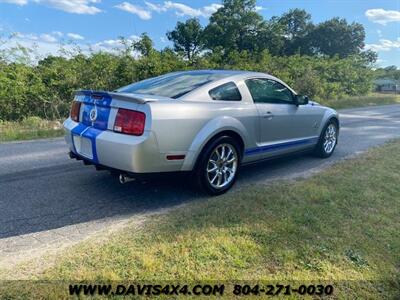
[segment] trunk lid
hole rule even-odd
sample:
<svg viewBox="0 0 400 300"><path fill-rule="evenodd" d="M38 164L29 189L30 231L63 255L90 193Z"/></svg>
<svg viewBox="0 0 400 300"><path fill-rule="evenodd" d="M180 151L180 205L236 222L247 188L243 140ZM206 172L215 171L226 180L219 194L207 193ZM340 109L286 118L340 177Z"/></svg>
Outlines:
<svg viewBox="0 0 400 300"><path fill-rule="evenodd" d="M80 123L102 130L106 130L108 128L108 124L110 113L112 108L119 108L120 101L138 104L143 104L150 102L168 100L173 100L170 98L154 95L136 94L124 93L100 91L83 90L76 92L76 100L83 102L80 112Z"/></svg>

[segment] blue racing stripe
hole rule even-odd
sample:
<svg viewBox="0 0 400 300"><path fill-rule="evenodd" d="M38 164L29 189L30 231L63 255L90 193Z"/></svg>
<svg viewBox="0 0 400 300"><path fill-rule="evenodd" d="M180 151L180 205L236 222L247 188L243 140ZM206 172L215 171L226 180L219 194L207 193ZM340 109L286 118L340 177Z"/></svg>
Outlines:
<svg viewBox="0 0 400 300"><path fill-rule="evenodd" d="M317 141L318 138L307 138L309 139L305 139L287 142L280 143L269 145L259 147L251 148L250 148L245 151L245 155L252 155L261 153L266 152L273 151L285 148L301 145L306 144L310 144Z"/></svg>
<svg viewBox="0 0 400 300"><path fill-rule="evenodd" d="M92 127L90 127L85 131L83 132L82 136L91 140L92 150L93 157L92 160L95 163L99 163L98 156L97 157L96 140L97 136L101 134L104 130L97 129Z"/></svg>
<svg viewBox="0 0 400 300"><path fill-rule="evenodd" d="M77 155L78 153L76 149L73 137L74 135L76 136L80 136L83 131L88 127L80 122L78 125L71 130L71 138L73 146L74 151Z"/></svg>
<svg viewBox="0 0 400 300"><path fill-rule="evenodd" d="M84 103L83 107L81 123L78 125L71 131L72 135L81 136L90 140L92 148L92 157L91 161L95 163L99 163L96 146L96 139L103 131L107 130L108 126L109 114L110 116L112 97L108 93L104 92L96 92L84 90L79 92L75 95L77 100ZM92 122L90 119L90 113L95 107L97 114L96 119ZM79 154L76 149L73 138L72 139L73 146L75 154Z"/></svg>

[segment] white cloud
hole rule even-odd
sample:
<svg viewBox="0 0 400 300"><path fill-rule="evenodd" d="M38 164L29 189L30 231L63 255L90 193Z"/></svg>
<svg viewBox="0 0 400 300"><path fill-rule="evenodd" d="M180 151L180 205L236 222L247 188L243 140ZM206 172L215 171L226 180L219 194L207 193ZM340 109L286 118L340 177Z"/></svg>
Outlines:
<svg viewBox="0 0 400 300"><path fill-rule="evenodd" d="M53 31L52 33L54 36L61 37L63 36L63 33L59 31Z"/></svg>
<svg viewBox="0 0 400 300"><path fill-rule="evenodd" d="M109 39L94 43L89 44L79 40L72 44L61 39L60 38L54 41L55 36L54 33L41 34L21 33L15 33L11 38L6 41L6 43L0 44L0 50L10 49L15 47L22 46L33 51L30 55L34 63L40 59L50 55L59 55L68 57L72 54L77 53L78 49L80 53L89 54L92 52L97 52L101 51L108 52L115 52L125 47L121 40L122 39ZM136 34L124 39L128 45L140 38ZM7 58L12 60L12 56ZM133 53L133 55L138 55L137 53ZM68 37L68 34L64 35Z"/></svg>
<svg viewBox="0 0 400 300"><path fill-rule="evenodd" d="M43 42L53 43L57 42L57 38L52 35L48 34L41 34L40 36L40 40L45 41Z"/></svg>
<svg viewBox="0 0 400 300"><path fill-rule="evenodd" d="M18 32L15 33L11 35L14 36L18 39L33 40L38 40L38 36L34 34L25 34Z"/></svg>
<svg viewBox="0 0 400 300"><path fill-rule="evenodd" d="M167 9L173 9L175 10L177 15L179 16L183 16L198 17L203 15L202 11L199 9L195 9L187 5L170 1L166 1L165 3L164 1L164 7Z"/></svg>
<svg viewBox="0 0 400 300"><path fill-rule="evenodd" d="M61 40L59 40L63 35L64 34L58 31L54 31L50 33L35 34L31 33L25 33L17 32L11 35L13 36L19 41L30 41L50 43L57 43Z"/></svg>
<svg viewBox="0 0 400 300"><path fill-rule="evenodd" d="M0 45L0 50L4 51L6 59L8 59L12 61L17 59L21 54L24 58L26 55L25 51L17 51L15 50L21 47L21 46L27 49L32 62L34 63L41 58L43 58L50 54L56 55L60 55L60 44L56 38L52 34L48 33L39 34L25 33L16 32L12 34L9 39L5 40L5 43ZM66 48L71 49L74 47L71 45L66 45ZM7 49L12 49L15 48L11 52L7 52Z"/></svg>
<svg viewBox="0 0 400 300"><path fill-rule="evenodd" d="M115 7L128 12L136 15L140 18L144 20L148 20L151 19L151 12L139 6L132 4L128 2L124 2L122 3L115 6Z"/></svg>
<svg viewBox="0 0 400 300"><path fill-rule="evenodd" d="M84 37L81 35L74 33L67 33L67 37L71 38L69 39L78 40L84 40Z"/></svg>
<svg viewBox="0 0 400 300"><path fill-rule="evenodd" d="M167 10L163 5L151 3L152 2L145 1L146 6L151 10L155 11L159 13L161 12L165 12Z"/></svg>
<svg viewBox="0 0 400 300"><path fill-rule="evenodd" d="M0 50L10 49L16 47L21 46L33 51L30 55L31 59L36 62L38 59L43 58L51 54L54 55L60 55L60 45L56 43L50 43L38 40L22 39L18 37L7 42L6 44L0 45ZM72 49L72 46L66 44L65 48ZM14 51L11 52L14 53ZM7 58L12 59L13 58Z"/></svg>
<svg viewBox="0 0 400 300"><path fill-rule="evenodd" d="M0 0L0 3L7 3L19 5L26 5L28 2L28 0Z"/></svg>
<svg viewBox="0 0 400 300"><path fill-rule="evenodd" d="M24 5L30 2L41 4L60 10L70 13L83 14L96 14L102 11L99 8L93 5L100 2L102 0L0 0L0 2L10 3L18 5Z"/></svg>
<svg viewBox="0 0 400 300"><path fill-rule="evenodd" d="M380 8L378 9L370 9L365 12L366 17L371 21L378 24L385 25L390 22L400 22L400 11L392 10L387 10Z"/></svg>
<svg viewBox="0 0 400 300"><path fill-rule="evenodd" d="M394 41L385 39L381 39L379 40L379 44L366 44L365 47L366 50L371 50L379 52L384 51L389 51L393 49L400 49L400 38L398 38L398 39Z"/></svg>
<svg viewBox="0 0 400 300"><path fill-rule="evenodd" d="M102 0L34 0L34 2L38 3L42 3L50 7L58 9L66 12L80 14L96 14L102 11L97 7L92 5L98 3Z"/></svg>
<svg viewBox="0 0 400 300"><path fill-rule="evenodd" d="M217 11L222 6L221 4L213 3L209 5L199 8L194 8L189 6L185 4L180 3L171 1L166 1L162 4L156 4L151 2L145 1L146 6L151 10L159 13L169 11L167 10L175 11L177 16L200 17L209 17L213 13Z"/></svg>
<svg viewBox="0 0 400 300"><path fill-rule="evenodd" d="M214 3L208 6L203 7L203 14L206 18L207 17L216 12L219 8L223 7L223 5Z"/></svg>
<svg viewBox="0 0 400 300"><path fill-rule="evenodd" d="M88 46L94 51L101 51L112 52L119 49L123 48L124 46L123 42L119 39L107 39L109 40L104 40ZM140 39L141 38L135 35L133 35L125 39L128 44L130 44Z"/></svg>

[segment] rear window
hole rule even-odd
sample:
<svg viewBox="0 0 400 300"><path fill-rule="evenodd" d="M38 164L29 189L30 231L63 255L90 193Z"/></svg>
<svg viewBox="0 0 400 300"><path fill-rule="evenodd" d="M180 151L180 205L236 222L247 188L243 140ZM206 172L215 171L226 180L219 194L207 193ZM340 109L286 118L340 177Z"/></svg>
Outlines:
<svg viewBox="0 0 400 300"><path fill-rule="evenodd" d="M147 94L155 95L173 98L177 98L203 85L216 80L226 77L227 73L199 72L184 72L180 73L171 73L137 82L119 89L116 91L119 92L130 93Z"/></svg>
<svg viewBox="0 0 400 300"><path fill-rule="evenodd" d="M242 97L235 83L231 82L228 82L210 90L209 93L210 97L214 100L233 101L241 101Z"/></svg>

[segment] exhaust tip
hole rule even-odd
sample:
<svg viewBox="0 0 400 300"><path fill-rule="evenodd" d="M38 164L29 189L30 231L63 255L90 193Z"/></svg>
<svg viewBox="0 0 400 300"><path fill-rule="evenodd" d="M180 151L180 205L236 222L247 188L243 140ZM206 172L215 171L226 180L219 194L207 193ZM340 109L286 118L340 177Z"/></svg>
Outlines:
<svg viewBox="0 0 400 300"><path fill-rule="evenodd" d="M119 182L122 184L124 184L128 182L133 181L136 179L128 176L129 175L124 174L120 174L119 177Z"/></svg>

